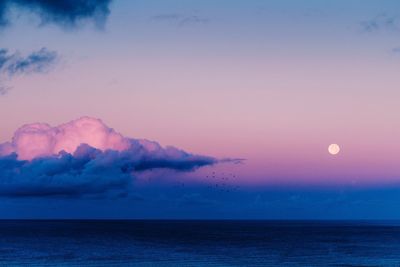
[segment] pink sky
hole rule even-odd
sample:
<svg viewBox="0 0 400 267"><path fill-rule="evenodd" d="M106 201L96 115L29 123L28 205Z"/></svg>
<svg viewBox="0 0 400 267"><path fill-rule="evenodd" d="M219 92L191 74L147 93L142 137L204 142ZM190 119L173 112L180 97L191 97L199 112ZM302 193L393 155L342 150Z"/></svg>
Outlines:
<svg viewBox="0 0 400 267"><path fill-rule="evenodd" d="M181 28L150 22L148 17L138 17L132 27L136 34L127 34L119 27L132 18L125 14L123 6L115 6L105 33L85 29L75 34L68 34L56 28L35 28L35 32L43 41L33 41L29 23L19 22L7 35L3 43L10 45L14 43L23 51L28 46L56 45L63 56L62 62L50 73L20 77L12 81L13 91L0 99L0 143L9 140L17 128L26 123L41 122L57 125L85 115L99 118L125 136L155 140L164 145L172 145L194 153L219 157L247 158L246 164L235 167L244 183L273 183L280 181L323 183L332 182L354 183L395 181L400 174L397 162L400 153L399 94L398 86L400 82L398 58L385 52L386 45L398 39L392 35L372 36L360 33L358 20L344 14L340 22L335 21L337 9L331 9L331 16L300 20L297 31L293 30L294 22L283 18L246 16L241 23L235 21L238 10L227 10L221 19L206 25ZM330 143L338 143L342 150L335 158L327 153L327 148ZM264 27L262 32L259 25L269 25L273 19L280 29ZM357 13L355 17L360 20L365 15ZM199 9L206 13L207 8L203 6Z"/></svg>

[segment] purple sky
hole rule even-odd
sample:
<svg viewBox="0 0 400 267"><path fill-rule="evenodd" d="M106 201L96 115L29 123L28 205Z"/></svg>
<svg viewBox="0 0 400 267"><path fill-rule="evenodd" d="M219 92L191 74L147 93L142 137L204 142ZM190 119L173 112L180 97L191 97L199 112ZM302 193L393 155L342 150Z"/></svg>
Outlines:
<svg viewBox="0 0 400 267"><path fill-rule="evenodd" d="M328 3L317 1L219 1L142 0L138 1L104 0L94 9L80 1L86 13L60 6L69 0L64 0L53 6L20 4L13 0L0 14L0 80L0 144L11 141L15 131L24 124L47 123L53 127L84 116L98 118L126 138L155 140L164 147L171 145L195 155L203 155L217 160L229 158L247 159L241 164L224 163L208 165L193 172L178 175L179 179L201 180L212 173L235 173L229 184L244 186L327 186L333 188L340 186L378 188L398 184L400 169L398 162L400 153L399 67L400 63L400 4L396 1L332 1ZM338 143L342 151L336 156L328 154L328 145ZM24 150L41 143L42 139L29 139ZM111 147L96 143L93 147L103 150ZM60 150L56 149L44 155L55 156ZM13 147L12 152L24 151Z"/></svg>

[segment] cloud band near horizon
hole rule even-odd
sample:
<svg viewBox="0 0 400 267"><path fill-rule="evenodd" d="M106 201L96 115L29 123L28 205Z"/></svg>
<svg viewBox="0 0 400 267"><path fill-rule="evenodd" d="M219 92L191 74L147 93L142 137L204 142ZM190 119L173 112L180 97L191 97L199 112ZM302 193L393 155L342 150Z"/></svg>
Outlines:
<svg viewBox="0 0 400 267"><path fill-rule="evenodd" d="M220 161L212 157L192 154L171 146L163 147L156 142L140 139L127 138L105 125L101 120L87 117L81 118L55 127L42 123L24 125L16 131L11 142L0 143L0 196L26 197L75 196L105 194L112 192L124 192L130 190L129 186L135 178L138 173L149 170L158 169L163 169L175 171L193 171L200 167L207 166L226 161L226 159Z"/></svg>

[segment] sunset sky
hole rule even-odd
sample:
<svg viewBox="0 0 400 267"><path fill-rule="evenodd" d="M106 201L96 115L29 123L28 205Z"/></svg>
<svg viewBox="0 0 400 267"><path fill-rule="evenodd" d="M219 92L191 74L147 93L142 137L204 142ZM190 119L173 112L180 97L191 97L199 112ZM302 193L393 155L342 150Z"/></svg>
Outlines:
<svg viewBox="0 0 400 267"><path fill-rule="evenodd" d="M394 209L399 203L400 159L400 74L400 2L395 0L373 1L335 1L187 0L83 1L102 7L84 14L60 15L56 9L24 1L7 0L0 8L0 49L6 49L5 55L13 55L12 59L21 61L34 53L42 53L46 61L32 67L12 70L5 67L8 59L0 54L0 144L11 141L15 131L24 124L45 123L55 127L85 116L101 119L104 124L127 138L154 140L163 146L172 145L189 153L217 159L218 163L195 165L189 172L144 174L151 186L139 182L133 197L114 201L126 203L115 209L110 198L93 200L58 198L46 207L47 198L21 198L5 197L0 212L6 217L82 217L201 217L248 218L400 218L400 213ZM207 189L208 184L224 186L219 178L229 174L228 188L237 188L225 196ZM338 143L342 151L336 155L328 154L328 145ZM156 207L163 202L169 203L165 210ZM326 207L332 207L332 213L325 214ZM186 189L176 189L184 181ZM239 164L232 159L244 159Z"/></svg>

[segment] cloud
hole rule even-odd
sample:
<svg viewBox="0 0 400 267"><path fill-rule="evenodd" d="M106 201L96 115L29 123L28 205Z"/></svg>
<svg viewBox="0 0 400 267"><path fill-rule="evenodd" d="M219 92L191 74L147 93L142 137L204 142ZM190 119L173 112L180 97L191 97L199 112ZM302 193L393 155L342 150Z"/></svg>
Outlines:
<svg viewBox="0 0 400 267"><path fill-rule="evenodd" d="M209 22L209 20L205 18L201 17L197 15L186 15L175 13L171 13L167 14L160 14L152 17L153 20L158 21L162 21L169 22L181 27L189 25L201 24L205 24Z"/></svg>
<svg viewBox="0 0 400 267"><path fill-rule="evenodd" d="M361 26L364 31L372 33L372 32L387 31L395 31L395 32L400 30L400 18L396 16L390 16L386 14L382 14L375 17L369 20L361 22Z"/></svg>
<svg viewBox="0 0 400 267"><path fill-rule="evenodd" d="M156 169L163 169L175 171L192 171L200 167L216 164L218 160L212 157L195 155L173 147L162 147L156 142L140 139L127 138L105 125L101 120L87 117L81 118L56 127L41 123L24 125L16 131L11 141L0 144L0 195L16 197L83 196L103 194L125 195L131 189L130 185L138 174L144 171Z"/></svg>
<svg viewBox="0 0 400 267"><path fill-rule="evenodd" d="M7 19L6 18L6 1L0 1L0 27L3 27L7 25L8 23Z"/></svg>
<svg viewBox="0 0 400 267"><path fill-rule="evenodd" d="M2 96L6 95L11 88L0 84L0 96Z"/></svg>
<svg viewBox="0 0 400 267"><path fill-rule="evenodd" d="M42 24L54 23L66 27L76 27L80 22L90 20L94 22L99 27L103 27L106 20L110 12L109 5L110 7L111 0L58 0L54 1L44 0L4 0L0 2L0 26L5 26L10 24L9 14L10 9L14 8L18 10L24 10L36 14L40 17Z"/></svg>
<svg viewBox="0 0 400 267"><path fill-rule="evenodd" d="M56 52L48 50L47 48L42 48L39 50L31 53L25 56L21 55L19 52L11 53L6 49L0 49L0 95L4 95L12 88L3 84L5 81L11 79L15 76L26 74L37 73L43 73L48 71L57 62L58 56Z"/></svg>
<svg viewBox="0 0 400 267"><path fill-rule="evenodd" d="M25 57L20 55L19 53L9 54L8 50L4 49L0 49L0 71L11 76L28 73L40 72L44 72L48 70L55 62L57 58L57 53L44 48L33 52Z"/></svg>
<svg viewBox="0 0 400 267"><path fill-rule="evenodd" d="M392 49L392 53L396 54L400 54L400 47L395 47Z"/></svg>
<svg viewBox="0 0 400 267"><path fill-rule="evenodd" d="M0 190L0 195L4 196L23 197L42 197L51 196L78 197L84 195L90 195L99 194L112 191L121 191L131 182L129 174L121 170L119 165L110 163L104 166L100 166L106 156L101 154L96 155L94 151L87 150L86 154L74 155L64 153L56 157L40 158L30 161L22 161L17 159L15 154L0 158L1 177Z"/></svg>

